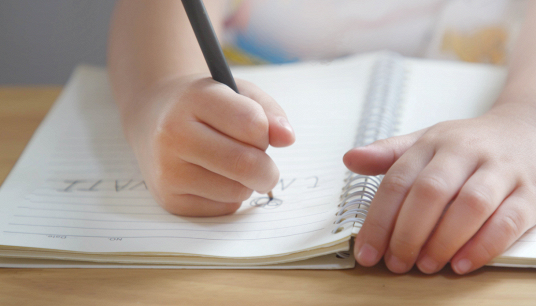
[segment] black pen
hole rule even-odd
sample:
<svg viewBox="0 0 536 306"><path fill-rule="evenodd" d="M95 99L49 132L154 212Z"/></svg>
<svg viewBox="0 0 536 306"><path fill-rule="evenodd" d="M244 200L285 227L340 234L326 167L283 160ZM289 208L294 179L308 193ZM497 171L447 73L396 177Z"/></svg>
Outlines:
<svg viewBox="0 0 536 306"><path fill-rule="evenodd" d="M229 67L226 61L207 13L202 0L181 0L198 42L213 79L228 86L237 93L239 93L236 84ZM272 191L266 193L271 201L273 198L273 194Z"/></svg>

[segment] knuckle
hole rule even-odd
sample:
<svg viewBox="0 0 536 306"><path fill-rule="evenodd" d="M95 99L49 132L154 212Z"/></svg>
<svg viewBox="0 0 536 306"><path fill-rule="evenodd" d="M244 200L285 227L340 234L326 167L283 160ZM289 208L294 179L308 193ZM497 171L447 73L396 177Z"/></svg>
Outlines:
<svg viewBox="0 0 536 306"><path fill-rule="evenodd" d="M444 179L438 176L425 176L417 179L414 185L414 187L420 196L428 199L433 198L443 197L447 195L448 191L448 186Z"/></svg>
<svg viewBox="0 0 536 306"><path fill-rule="evenodd" d="M237 183L234 192L233 190L234 199L230 201L239 201L241 202L246 200L250 197L253 192L253 190L242 185L238 183Z"/></svg>
<svg viewBox="0 0 536 306"><path fill-rule="evenodd" d="M497 256L504 251L508 245L517 239L526 229L527 222L524 216L517 212L513 211L496 219L493 223L494 230L497 234L496 236L488 237L482 239L475 245L474 253L485 262Z"/></svg>
<svg viewBox="0 0 536 306"><path fill-rule="evenodd" d="M240 149L234 154L231 169L233 179L238 182L259 192L264 193L269 191L278 183L279 177L279 171L271 159L263 152L259 150L249 148L251 149Z"/></svg>
<svg viewBox="0 0 536 306"><path fill-rule="evenodd" d="M156 127L154 131L153 138L156 145L164 147L168 146L174 142L175 138L179 137L180 135L181 134L176 134L176 128L174 124L170 122L160 122Z"/></svg>
<svg viewBox="0 0 536 306"><path fill-rule="evenodd" d="M392 238L389 246L392 252L397 255L403 255L400 257L414 257L418 255L418 251L421 247L421 244L416 240L407 236L405 237L394 237Z"/></svg>
<svg viewBox="0 0 536 306"><path fill-rule="evenodd" d="M375 235L381 237L388 237L390 233L391 229L390 228L387 224L383 223L379 220L371 218L367 218L365 222L370 229L371 227L371 232Z"/></svg>
<svg viewBox="0 0 536 306"><path fill-rule="evenodd" d="M233 162L231 171L241 180L248 179L252 173L257 173L258 165L259 161L257 155L252 150L246 149L241 149L236 151L233 155L234 160Z"/></svg>
<svg viewBox="0 0 536 306"><path fill-rule="evenodd" d="M524 231L525 226L526 222L524 217L520 214L514 211L510 211L510 212L503 216L502 218L498 219L498 228L500 228L505 236L511 240L517 239Z"/></svg>
<svg viewBox="0 0 536 306"><path fill-rule="evenodd" d="M448 241L440 238L437 238L430 241L426 247L427 253L440 262L443 261L448 261L456 251L455 247Z"/></svg>
<svg viewBox="0 0 536 306"><path fill-rule="evenodd" d="M244 129L251 139L258 139L267 138L269 130L269 124L266 115L260 106L259 107L251 110L247 112L244 116L246 121Z"/></svg>
<svg viewBox="0 0 536 306"><path fill-rule="evenodd" d="M456 125L456 120L452 120L450 121L445 121L439 122L433 125L433 129L431 129L429 130L431 134L439 136L445 132L445 131L449 131L452 130L454 124L455 127Z"/></svg>
<svg viewBox="0 0 536 306"><path fill-rule="evenodd" d="M441 137L437 134L439 134L438 127L436 124L432 128L427 131L421 136L417 142L417 143L426 145L427 146L436 143L436 141Z"/></svg>
<svg viewBox="0 0 536 306"><path fill-rule="evenodd" d="M499 252L498 248L494 242L492 241L487 240L482 242L478 244L478 248L476 252L478 254L478 258L482 259L486 262L491 259L497 256Z"/></svg>
<svg viewBox="0 0 536 306"><path fill-rule="evenodd" d="M469 209L472 214L478 216L486 216L490 214L492 207L493 203L490 194L477 189L474 189L468 192L463 195L465 207Z"/></svg>
<svg viewBox="0 0 536 306"><path fill-rule="evenodd" d="M165 122L159 122L152 135L151 144L154 152L158 158L168 158L171 152L177 152L180 154L187 152L192 146L192 130L190 127L167 121Z"/></svg>
<svg viewBox="0 0 536 306"><path fill-rule="evenodd" d="M403 175L396 173L391 173L393 174L386 175L383 180L382 184L387 192L394 194L406 194L407 191L410 185L407 180Z"/></svg>

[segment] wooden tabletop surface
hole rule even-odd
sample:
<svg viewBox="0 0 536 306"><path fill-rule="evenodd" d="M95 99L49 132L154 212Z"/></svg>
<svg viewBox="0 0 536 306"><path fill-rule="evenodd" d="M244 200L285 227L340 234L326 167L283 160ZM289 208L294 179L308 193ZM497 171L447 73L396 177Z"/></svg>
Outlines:
<svg viewBox="0 0 536 306"><path fill-rule="evenodd" d="M82 269L0 269L0 305L236 305L274 306L279 305L536 305L536 270L486 267L463 277L455 275L448 266L436 275L424 275L415 269L404 275L396 275L389 272L382 263L372 268L357 267L351 270L327 271L310 271L218 270ZM0 184L4 180L42 119L61 91L61 87L0 87Z"/></svg>

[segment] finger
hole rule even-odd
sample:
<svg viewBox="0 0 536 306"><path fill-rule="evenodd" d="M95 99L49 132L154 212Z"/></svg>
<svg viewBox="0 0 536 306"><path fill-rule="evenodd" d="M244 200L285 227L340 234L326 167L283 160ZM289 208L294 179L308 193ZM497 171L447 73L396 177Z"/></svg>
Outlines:
<svg viewBox="0 0 536 306"><path fill-rule="evenodd" d="M486 222L474 237L458 251L451 261L452 269L458 274L464 274L479 268L504 252L529 229L536 224L536 211L533 200L536 195L524 188L518 188L504 201L490 218Z"/></svg>
<svg viewBox="0 0 536 306"><path fill-rule="evenodd" d="M503 175L499 175L494 171L481 167L467 181L463 186L456 198L447 210L432 236L423 248L417 265L422 272L427 273L433 273L441 269L452 257L480 228L501 203L512 191L515 187L515 180L507 178Z"/></svg>
<svg viewBox="0 0 536 306"><path fill-rule="evenodd" d="M237 85L241 94L250 98L258 103L263 108L269 123L269 144L275 147L282 147L290 145L295 142L295 135L293 130L284 111L274 99L255 85L249 82L242 80L237 80Z"/></svg>
<svg viewBox="0 0 536 306"><path fill-rule="evenodd" d="M263 151L226 136L200 122L192 122L176 134L176 138L168 141L185 144L177 147L179 157L190 163L198 165L208 170L238 182L249 188L257 191L260 193L265 193L271 190L276 184L279 178L279 172L275 164L267 154Z"/></svg>
<svg viewBox="0 0 536 306"><path fill-rule="evenodd" d="M249 198L254 191L237 182L210 171L200 166L182 161L179 161L164 173L166 176L161 178L161 185L165 184L169 192L175 194L189 194L194 195L218 202L241 202Z"/></svg>
<svg viewBox="0 0 536 306"><path fill-rule="evenodd" d="M202 79L202 84L198 85L203 89L203 94L202 98L196 98L193 108L193 112L197 119L218 131L235 139L258 148L262 150L266 150L269 144L269 121L262 106L254 100L243 95L238 94L228 87L221 84L211 79L210 80Z"/></svg>
<svg viewBox="0 0 536 306"><path fill-rule="evenodd" d="M343 161L347 168L353 172L365 175L372 175L385 174L389 169L426 131L426 129L425 129L406 135L393 137L377 141L367 146L353 148L344 155Z"/></svg>
<svg viewBox="0 0 536 306"><path fill-rule="evenodd" d="M443 153L438 152L430 162L421 172L415 180L399 212L389 245L390 258L385 261L391 271L398 273L403 273L409 270L414 264L422 247L434 229L447 205L455 196L476 168L478 160L456 155L449 152Z"/></svg>
<svg viewBox="0 0 536 306"><path fill-rule="evenodd" d="M173 214L189 217L212 217L230 214L236 211L240 206L242 202L228 203L224 203L211 200L191 194L181 195L170 194L165 198L160 198L156 197L157 201L161 204L164 209Z"/></svg>
<svg viewBox="0 0 536 306"><path fill-rule="evenodd" d="M381 258L385 252L401 205L418 174L432 158L434 152L421 145L416 145L411 148L390 168L379 187L377 192L372 202L366 219L363 225L355 239L355 249L356 259L362 266L371 266L377 263Z"/></svg>

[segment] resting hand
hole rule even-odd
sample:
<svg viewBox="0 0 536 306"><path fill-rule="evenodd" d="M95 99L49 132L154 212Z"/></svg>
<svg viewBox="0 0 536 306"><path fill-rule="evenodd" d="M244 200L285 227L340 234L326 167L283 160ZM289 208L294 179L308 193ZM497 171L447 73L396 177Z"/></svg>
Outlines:
<svg viewBox="0 0 536 306"><path fill-rule="evenodd" d="M411 134L378 141L368 146L353 149L345 155L344 162L351 171L367 175L386 174L372 203L366 220L355 241L355 255L358 262L365 266L373 266L384 256L387 267L393 272L400 273L406 272L416 263L421 271L427 273L438 272L449 260L456 274L464 274L479 268L503 252L526 231L536 224L536 110L530 105L510 103L496 106L483 116L473 119L444 122Z"/></svg>

